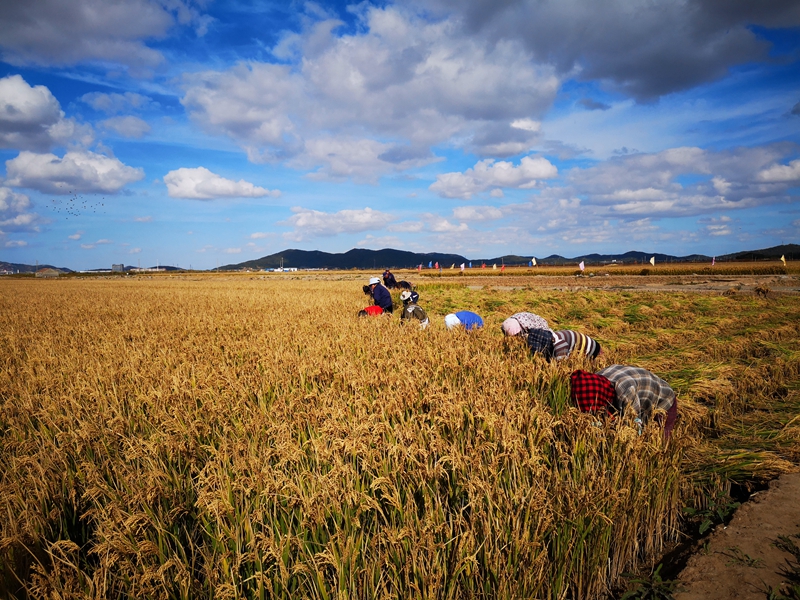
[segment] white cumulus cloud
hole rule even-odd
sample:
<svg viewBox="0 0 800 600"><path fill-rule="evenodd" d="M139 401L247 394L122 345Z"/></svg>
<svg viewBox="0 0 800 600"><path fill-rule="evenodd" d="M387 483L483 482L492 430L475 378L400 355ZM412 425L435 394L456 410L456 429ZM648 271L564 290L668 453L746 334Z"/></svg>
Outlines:
<svg viewBox="0 0 800 600"><path fill-rule="evenodd" d="M76 150L67 152L62 158L50 153L40 154L23 151L16 158L6 161L7 185L33 189L44 193L63 194L82 192L115 193L121 190L125 185L141 180L144 176L144 170L125 165L117 159L89 151Z"/></svg>
<svg viewBox="0 0 800 600"><path fill-rule="evenodd" d="M0 186L0 225L9 230L33 230L40 217L36 213L28 212L31 205L30 199L27 195L16 192L7 187Z"/></svg>
<svg viewBox="0 0 800 600"><path fill-rule="evenodd" d="M435 160L430 148L446 143L485 155L508 156L526 151L538 137L540 119L548 109L561 83L552 67L535 63L519 41L476 39L464 33L456 20L431 21L395 5L379 8L362 4L355 10L361 26L353 33L339 34L340 21L308 18L306 28L298 34L287 34L274 52L285 64L248 61L222 71L208 71L184 76L185 93L182 102L193 120L209 132L231 136L254 161L291 159L294 167L312 170L320 177L347 177L370 182L385 174ZM335 147L348 139L348 148Z"/></svg>
<svg viewBox="0 0 800 600"><path fill-rule="evenodd" d="M716 213L723 211L789 202L791 198L787 192L800 178L800 159L783 165L781 161L794 152L792 145L781 143L763 146L736 148L724 151L715 151L692 147L673 148L657 153L641 153L612 158L585 169L576 168L568 172L565 187L542 190L542 197L547 198L581 197L583 208L594 206L596 214L611 215L662 217L687 216ZM692 183L682 183L682 177L692 177Z"/></svg>
<svg viewBox="0 0 800 600"><path fill-rule="evenodd" d="M76 140L87 145L91 142L93 135L91 127L79 124L73 119L67 119L58 102L47 87L41 85L31 86L19 75L12 75L0 79L0 147L23 150L46 151L57 145L63 145Z"/></svg>
<svg viewBox="0 0 800 600"><path fill-rule="evenodd" d="M800 159L791 161L788 165L775 164L759 172L757 176L758 180L770 183L800 183Z"/></svg>
<svg viewBox="0 0 800 600"><path fill-rule="evenodd" d="M268 196L277 197L281 193L277 190L270 190L255 185L242 179L238 181L227 179L203 167L183 168L171 171L165 175L163 179L170 197L175 198L208 200L221 198L242 197L261 197Z"/></svg>
<svg viewBox="0 0 800 600"><path fill-rule="evenodd" d="M429 189L436 192L442 197L469 199L474 195L492 188L507 188L526 189L533 188L539 180L555 178L558 173L557 168L545 158L526 156L521 159L519 166L514 166L511 162L488 159L480 161L473 167L462 173L454 172L437 175L437 181L432 184Z"/></svg>
<svg viewBox="0 0 800 600"><path fill-rule="evenodd" d="M193 26L198 35L204 34L210 21L209 17L200 13L192 2L180 0L117 0L110 2L103 0L38 0L34 2L0 2L0 49L4 61L12 64L69 65L85 61L112 62L127 66L136 75L145 74L163 62L162 54L146 45L145 41L164 37L174 25Z"/></svg>
<svg viewBox="0 0 800 600"><path fill-rule="evenodd" d="M427 222L428 229L433 232L440 233L458 233L467 231L469 228L466 223L453 223L446 219L437 215L429 215Z"/></svg>
<svg viewBox="0 0 800 600"><path fill-rule="evenodd" d="M501 219L504 216L503 211L498 208L490 206L465 206L463 207L458 207L453 210L453 216L460 221L484 221Z"/></svg>
<svg viewBox="0 0 800 600"><path fill-rule="evenodd" d="M800 8L792 1L724 3L713 0L697 0L689 5L680 0L606 0L602 2L588 2L584 0L561 0L557 2L542 2L535 0L505 0L498 2L483 0L410 0L406 2L436 14L446 14L463 25L465 32L474 38L496 40L520 40L533 59L555 65L561 73L573 72L576 77L599 80L639 99L647 100L723 77L733 65L768 59L769 43L754 28L790 28L800 26Z"/></svg>
<svg viewBox="0 0 800 600"><path fill-rule="evenodd" d="M293 207L294 216L278 224L294 226L294 231L284 234L285 238L297 241L302 241L312 237L331 236L343 233L352 233L383 228L395 219L392 215L366 207L362 209L347 209L333 213L329 213L298 207Z"/></svg>
<svg viewBox="0 0 800 600"><path fill-rule="evenodd" d="M728 215L723 215L718 218L704 218L699 220L700 223L706 223L706 224L702 231L703 235L715 237L724 236L733 234L733 230L731 226L732 220Z"/></svg>

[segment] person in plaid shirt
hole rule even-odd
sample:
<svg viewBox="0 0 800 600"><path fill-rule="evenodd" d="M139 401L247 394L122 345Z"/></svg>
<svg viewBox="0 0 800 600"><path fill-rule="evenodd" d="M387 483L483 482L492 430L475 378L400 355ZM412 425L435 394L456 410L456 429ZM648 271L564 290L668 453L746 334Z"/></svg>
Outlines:
<svg viewBox="0 0 800 600"><path fill-rule="evenodd" d="M582 370L576 370L570 376L571 390L570 395L572 400L582 412L603 413L611 415L616 412L615 404L617 397L614 385L607 377Z"/></svg>
<svg viewBox="0 0 800 600"><path fill-rule="evenodd" d="M554 356L554 336L552 331L544 329L534 328L527 331L527 344L532 355L539 353L543 355L548 361Z"/></svg>
<svg viewBox="0 0 800 600"><path fill-rule="evenodd" d="M527 336L528 332L533 329L540 329L552 331L545 319L538 315L527 312L521 312L515 314L508 318L502 323L501 328L504 334L508 336Z"/></svg>
<svg viewBox="0 0 800 600"><path fill-rule="evenodd" d="M666 415L659 413L655 418L659 424L663 424L665 437L669 437L677 416L677 402L676 395L667 382L645 369L637 367L616 364L598 371L597 375L603 376L613 383L616 395L615 407L623 414L630 409L635 415L637 421L642 425L646 424L654 411L665 411Z"/></svg>

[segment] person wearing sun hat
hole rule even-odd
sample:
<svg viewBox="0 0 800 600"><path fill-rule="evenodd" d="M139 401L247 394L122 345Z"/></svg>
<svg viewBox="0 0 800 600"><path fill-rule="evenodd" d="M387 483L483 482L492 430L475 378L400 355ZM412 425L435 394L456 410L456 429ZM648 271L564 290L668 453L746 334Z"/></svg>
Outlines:
<svg viewBox="0 0 800 600"><path fill-rule="evenodd" d="M371 291L374 302L374 305L382 307L384 313L393 313L393 306L390 292L382 285L378 277L372 277L369 281L369 287Z"/></svg>
<svg viewBox="0 0 800 600"><path fill-rule="evenodd" d="M502 323L501 328L504 334L508 336L527 336L528 332L533 329L540 329L552 331L546 320L542 317L533 313L527 312L521 312L513 315L508 318Z"/></svg>
<svg viewBox="0 0 800 600"><path fill-rule="evenodd" d="M401 316L401 324L408 322L415 319L419 322L421 329L425 329L429 324L429 319L425 311L417 303L420 295L415 291L404 290L399 296L403 303L404 307Z"/></svg>
<svg viewBox="0 0 800 600"><path fill-rule="evenodd" d="M483 327L483 319L475 313L470 311L457 311L459 312L449 314L445 316L445 324L448 330L463 325L466 331L471 331Z"/></svg>

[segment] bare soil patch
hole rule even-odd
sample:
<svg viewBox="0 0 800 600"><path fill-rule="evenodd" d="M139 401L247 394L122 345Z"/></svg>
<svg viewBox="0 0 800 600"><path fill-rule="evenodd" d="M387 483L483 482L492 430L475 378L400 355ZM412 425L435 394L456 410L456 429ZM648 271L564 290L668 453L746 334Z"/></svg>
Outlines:
<svg viewBox="0 0 800 600"><path fill-rule="evenodd" d="M788 473L770 483L769 489L756 494L738 509L732 520L726 527L720 525L712 535L699 542L699 551L689 559L686 567L679 575L680 586L674 600L713 600L762 599L767 598L770 590L779 591L786 580L784 572L791 555L775 545L780 536L793 536L800 533L800 473Z"/></svg>

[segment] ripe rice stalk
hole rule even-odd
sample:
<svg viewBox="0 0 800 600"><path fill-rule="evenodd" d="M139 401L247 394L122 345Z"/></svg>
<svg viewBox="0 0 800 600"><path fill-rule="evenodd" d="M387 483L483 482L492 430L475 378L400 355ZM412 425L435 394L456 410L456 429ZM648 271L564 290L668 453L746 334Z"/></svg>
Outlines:
<svg viewBox="0 0 800 600"><path fill-rule="evenodd" d="M680 530L680 508L719 496L732 483L772 477L797 465L800 307L793 297L775 296L766 312L753 299L680 293L584 292L476 289L442 280L418 287L433 324L426 330L398 326L397 318L356 319L365 297L349 273L328 278L267 280L232 276L119 280L67 280L51 287L32 280L2 280L0 298L0 412L0 503L0 569L3 589L30 595L289 598L294 597L593 598L608 592L626 571L656 555ZM594 370L618 362L639 364L668 379L680 393L681 419L668 444L652 426L640 437L632 423L580 414L569 402L569 373L576 368ZM508 313L534 308L556 327L576 327L599 340L605 351L594 363L576 358L550 363L529 354L522 340L502 338L497 329ZM480 306L487 326L473 333L445 330L441 317L450 309Z"/></svg>

